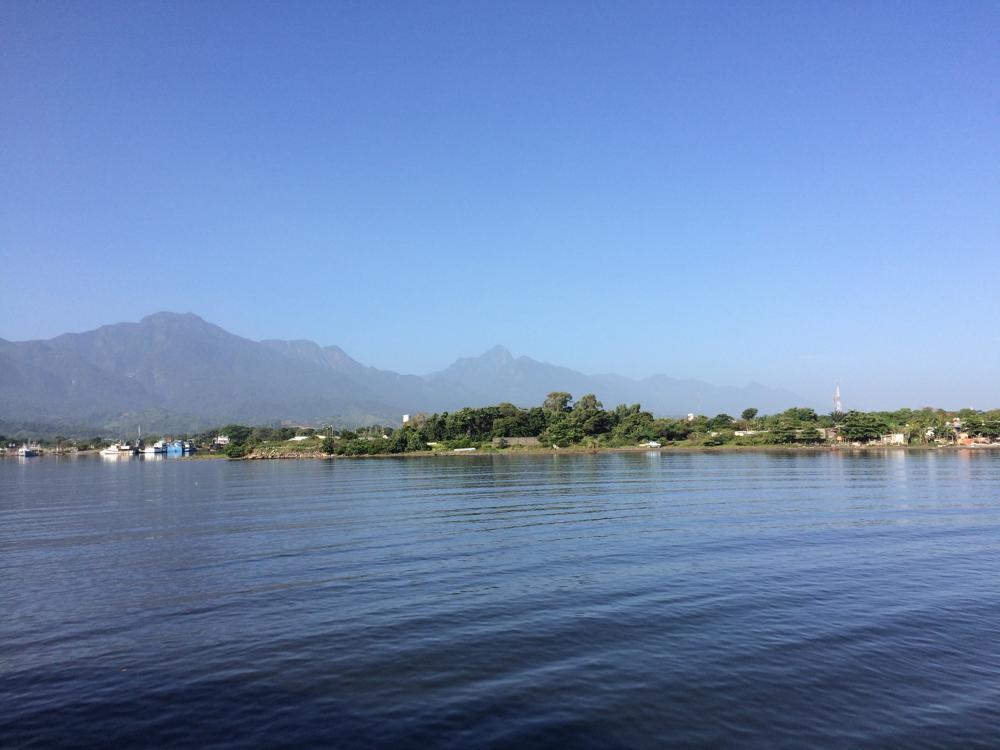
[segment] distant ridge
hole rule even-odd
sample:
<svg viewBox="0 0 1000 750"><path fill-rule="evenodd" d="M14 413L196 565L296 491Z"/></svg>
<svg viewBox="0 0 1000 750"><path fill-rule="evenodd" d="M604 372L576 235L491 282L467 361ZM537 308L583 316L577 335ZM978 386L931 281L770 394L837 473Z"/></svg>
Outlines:
<svg viewBox="0 0 1000 750"><path fill-rule="evenodd" d="M504 347L496 346L478 357L460 358L444 370L428 376L429 380L477 390L489 396L488 403L507 401L522 406L540 404L546 395L553 390L567 391L576 396L594 392L607 407L621 403L639 403L657 415L676 416L694 412L712 415L724 412L734 414L749 406L753 406L765 412L782 410L801 401L794 393L753 383L745 387L717 386L694 379L681 380L660 375L638 380L615 374L587 375L569 368L538 361L526 356L515 357Z"/></svg>
<svg viewBox="0 0 1000 750"><path fill-rule="evenodd" d="M745 387L717 386L695 380L679 380L662 375L636 380L617 375L590 375L514 354L499 344L477 357L461 357L445 369L428 376L409 375L364 366L337 346L322 346L309 340L273 340L255 341L232 334L192 313L159 312L138 321L103 326L91 331L61 335L48 340L15 342L0 339L0 422L92 425L95 429L116 430L141 420L148 429L193 429L227 422L270 423L282 421L343 424L398 423L402 413L441 411L508 401L523 406L539 404L551 390L568 391L576 396L594 392L605 405L639 402L657 414L737 412L748 405L770 412L798 404L795 394L754 384Z"/></svg>

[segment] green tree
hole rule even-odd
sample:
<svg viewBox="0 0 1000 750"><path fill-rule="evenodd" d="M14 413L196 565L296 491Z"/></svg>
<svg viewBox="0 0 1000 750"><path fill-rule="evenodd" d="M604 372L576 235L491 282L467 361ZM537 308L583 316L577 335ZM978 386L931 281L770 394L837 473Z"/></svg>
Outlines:
<svg viewBox="0 0 1000 750"><path fill-rule="evenodd" d="M795 423L816 423L818 416L814 409L802 407L794 407L787 410L779 415Z"/></svg>
<svg viewBox="0 0 1000 750"><path fill-rule="evenodd" d="M249 454L250 450L250 447L243 443L230 442L224 449L224 454L230 458L242 458Z"/></svg>
<svg viewBox="0 0 1000 750"><path fill-rule="evenodd" d="M709 428L715 430L731 428L735 420L730 415L722 413L711 419L708 423Z"/></svg>
<svg viewBox="0 0 1000 750"><path fill-rule="evenodd" d="M409 452L422 451L427 449L426 444L422 438L419 430L414 429L412 430L408 430L406 436L406 446L405 450Z"/></svg>
<svg viewBox="0 0 1000 750"><path fill-rule="evenodd" d="M771 430L769 436L770 442L780 444L786 444L796 442L796 431L794 427L789 421L782 419Z"/></svg>
<svg viewBox="0 0 1000 750"><path fill-rule="evenodd" d="M590 412L597 411L603 409L603 406L594 394L586 394L577 401L573 407L573 411ZM568 398L570 394L566 394Z"/></svg>
<svg viewBox="0 0 1000 750"><path fill-rule="evenodd" d="M407 434L408 430L399 429L394 431L387 440L382 439L381 441L386 447L386 452L395 453L402 453L406 451L407 447Z"/></svg>
<svg viewBox="0 0 1000 750"><path fill-rule="evenodd" d="M571 394L567 392L550 392L543 402L543 411L550 413L564 413L569 411L570 405L572 398Z"/></svg>
<svg viewBox="0 0 1000 750"><path fill-rule="evenodd" d="M586 394L578 400L571 411L572 421L584 435L592 436L605 433L611 429L613 421L612 415L605 411L601 403L594 394Z"/></svg>
<svg viewBox="0 0 1000 750"><path fill-rule="evenodd" d="M758 413L758 409L753 407L744 409L741 415L741 419L747 422L751 421L756 417Z"/></svg>
<svg viewBox="0 0 1000 750"><path fill-rule="evenodd" d="M220 429L220 434L228 436L230 440L230 444L242 445L248 442L253 432L251 428L247 426L235 424L230 424Z"/></svg>
<svg viewBox="0 0 1000 750"><path fill-rule="evenodd" d="M812 444L818 443L822 441L822 436L818 430L814 428L807 427L799 431L795 439L798 442Z"/></svg>
<svg viewBox="0 0 1000 750"><path fill-rule="evenodd" d="M652 414L642 411L639 404L635 404L629 407L622 405L616 408L611 416L614 424L613 431L614 436L622 440L634 441L653 438L658 434L654 425Z"/></svg>
<svg viewBox="0 0 1000 750"><path fill-rule="evenodd" d="M845 416L840 426L843 437L850 442L868 442L877 439L888 430L887 426L882 419L873 414L855 411L850 411Z"/></svg>
<svg viewBox="0 0 1000 750"><path fill-rule="evenodd" d="M569 414L560 414L553 419L539 438L545 444L552 444L563 447L579 442L584 436L581 428Z"/></svg>
<svg viewBox="0 0 1000 750"><path fill-rule="evenodd" d="M684 419L662 419L655 421L653 425L657 436L673 441L679 441L688 439L695 430L695 424Z"/></svg>

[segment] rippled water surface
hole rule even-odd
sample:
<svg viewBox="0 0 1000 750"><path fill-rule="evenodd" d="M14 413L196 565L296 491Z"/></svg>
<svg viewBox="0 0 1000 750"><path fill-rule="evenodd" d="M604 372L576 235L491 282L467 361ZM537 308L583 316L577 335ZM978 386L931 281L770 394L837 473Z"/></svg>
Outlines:
<svg viewBox="0 0 1000 750"><path fill-rule="evenodd" d="M631 454L264 462L38 459L0 461L0 746L215 747L259 746L498 747L806 746L985 747L1000 743L1000 454L967 452Z"/></svg>

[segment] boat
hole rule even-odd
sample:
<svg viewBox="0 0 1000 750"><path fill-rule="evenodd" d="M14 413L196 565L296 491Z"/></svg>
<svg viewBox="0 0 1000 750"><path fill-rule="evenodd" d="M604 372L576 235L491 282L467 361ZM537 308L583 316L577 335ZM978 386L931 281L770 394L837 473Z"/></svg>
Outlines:
<svg viewBox="0 0 1000 750"><path fill-rule="evenodd" d="M36 446L25 443L18 449L17 454L20 457L35 457L41 455L41 450Z"/></svg>
<svg viewBox="0 0 1000 750"><path fill-rule="evenodd" d="M146 455L166 454L168 451L167 443L163 440L159 440L151 445L144 447L142 452Z"/></svg>
<svg viewBox="0 0 1000 750"><path fill-rule="evenodd" d="M168 456L180 456L190 454L196 452L196 448L192 442L188 440L181 440L173 440L165 443L165 450Z"/></svg>
<svg viewBox="0 0 1000 750"><path fill-rule="evenodd" d="M100 455L117 457L128 456L138 453L138 449L125 442L118 442L101 450Z"/></svg>
<svg viewBox="0 0 1000 750"><path fill-rule="evenodd" d="M139 426L137 440L135 444L133 445L125 441L120 441L104 449L99 453L103 456L119 457L136 455L144 452L144 445L141 436L141 426Z"/></svg>

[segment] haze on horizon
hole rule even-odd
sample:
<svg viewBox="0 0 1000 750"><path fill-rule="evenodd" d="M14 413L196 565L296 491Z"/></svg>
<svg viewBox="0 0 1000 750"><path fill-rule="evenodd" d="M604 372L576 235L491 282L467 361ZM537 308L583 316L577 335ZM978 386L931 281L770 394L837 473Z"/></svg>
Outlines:
<svg viewBox="0 0 1000 750"><path fill-rule="evenodd" d="M64 4L13 1L0 5L0 337L21 341L138 319L157 310L189 311L247 338L303 338L340 346L364 364L405 372L429 372L502 342L510 351L590 373L665 374L736 386L754 381L796 392L812 403L828 403L834 381L841 381L847 406L861 408L1000 406L1000 340L996 286L1000 271L1000 6L993 4L872 3L853 7L807 3L535 4Z"/></svg>

